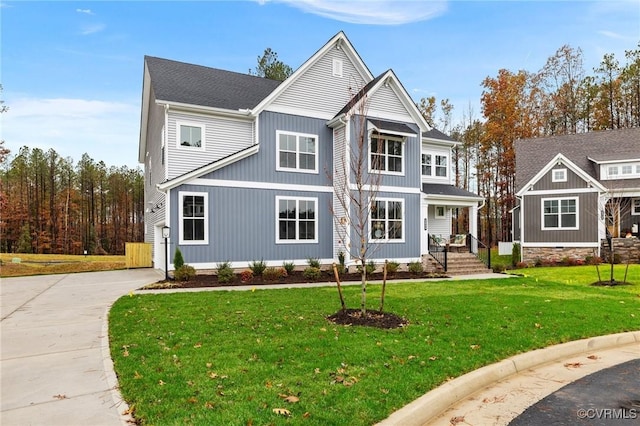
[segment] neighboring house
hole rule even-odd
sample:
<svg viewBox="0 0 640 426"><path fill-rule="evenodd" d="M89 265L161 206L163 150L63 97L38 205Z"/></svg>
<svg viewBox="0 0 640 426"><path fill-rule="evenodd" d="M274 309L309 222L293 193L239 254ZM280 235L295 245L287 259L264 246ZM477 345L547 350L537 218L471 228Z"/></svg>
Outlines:
<svg viewBox="0 0 640 426"><path fill-rule="evenodd" d="M614 238L623 237L630 233L638 238L640 219L640 128L629 128L516 141L516 182L518 205L513 211L514 240L521 243L522 261L534 262L538 259L560 260L566 257L583 258L596 255L601 256L601 247L608 235Z"/></svg>
<svg viewBox="0 0 640 426"><path fill-rule="evenodd" d="M356 138L358 121L366 120L369 155L369 172L383 175L376 201L381 213L371 220L370 238L371 243L383 243L373 257L406 262L416 260L428 252L428 233L450 236L452 208L469 208L469 232L476 236L478 204L483 198L451 186L451 149L458 143L429 126L391 69L374 78L343 32L339 32L283 82L248 75L147 56L144 65L139 160L145 171L145 241L153 243L155 267L164 268L165 256L163 228L168 226L169 264L177 246L188 263L198 269L214 269L219 262L230 261L233 267L246 267L251 261L262 260L277 267L287 260L303 266L308 258L318 258L324 265L336 261L339 251L347 251L338 231L340 210L334 183L345 182L353 190L353 176L339 171ZM367 101L366 117L358 116L358 99Z"/></svg>

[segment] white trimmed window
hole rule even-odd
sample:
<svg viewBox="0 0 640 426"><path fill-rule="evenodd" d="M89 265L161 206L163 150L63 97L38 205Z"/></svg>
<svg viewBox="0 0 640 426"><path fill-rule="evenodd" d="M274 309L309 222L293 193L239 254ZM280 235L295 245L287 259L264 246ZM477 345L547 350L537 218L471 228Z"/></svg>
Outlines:
<svg viewBox="0 0 640 426"><path fill-rule="evenodd" d="M370 139L369 171L378 171L387 174L404 175L403 169L404 157L404 138L402 137L372 132Z"/></svg>
<svg viewBox="0 0 640 426"><path fill-rule="evenodd" d="M277 147L277 159L276 170L309 173L318 173L318 168L317 143L318 139L317 135L306 134L276 131Z"/></svg>
<svg viewBox="0 0 640 426"><path fill-rule="evenodd" d="M179 192L180 207L179 224L179 236L180 244L184 245L195 244L208 244L208 193L186 192Z"/></svg>
<svg viewBox="0 0 640 426"><path fill-rule="evenodd" d="M372 202L369 225L370 233L370 241L375 242L404 242L404 199L382 199L378 198Z"/></svg>
<svg viewBox="0 0 640 426"><path fill-rule="evenodd" d="M567 169L553 169L552 172L552 182L566 182L567 180Z"/></svg>
<svg viewBox="0 0 640 426"><path fill-rule="evenodd" d="M435 209L435 213L434 217L438 219L442 219L446 218L446 211L444 206L436 206Z"/></svg>
<svg viewBox="0 0 640 426"><path fill-rule="evenodd" d="M578 209L578 198L555 198L551 199L547 198L542 200L542 230L575 230L579 229Z"/></svg>
<svg viewBox="0 0 640 426"><path fill-rule="evenodd" d="M276 196L276 243L317 243L318 228L317 213L317 198L295 197L290 197Z"/></svg>
<svg viewBox="0 0 640 426"><path fill-rule="evenodd" d="M205 148L205 129L204 125L196 123L182 122L178 121L176 124L177 144L179 148L185 149L204 150Z"/></svg>
<svg viewBox="0 0 640 426"><path fill-rule="evenodd" d="M449 160L447 155L442 154L422 153L421 158L421 172L422 176L430 177L447 178L449 174L448 172L449 168L448 166Z"/></svg>
<svg viewBox="0 0 640 426"><path fill-rule="evenodd" d="M632 199L632 203L631 212L632 215L640 215L640 198L634 198L636 199Z"/></svg>

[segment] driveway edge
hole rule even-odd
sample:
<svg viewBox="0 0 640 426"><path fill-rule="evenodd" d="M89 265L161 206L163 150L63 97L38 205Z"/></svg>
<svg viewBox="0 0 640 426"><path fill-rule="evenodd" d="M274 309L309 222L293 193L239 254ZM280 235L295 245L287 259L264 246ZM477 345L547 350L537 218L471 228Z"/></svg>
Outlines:
<svg viewBox="0 0 640 426"><path fill-rule="evenodd" d="M129 426L136 423L130 412L130 408L128 404L123 398L119 390L119 385L113 362L110 353L109 326L109 315L113 302L106 308L103 321L101 339L101 348L106 382L110 391L114 407L120 415L121 424Z"/></svg>
<svg viewBox="0 0 640 426"><path fill-rule="evenodd" d="M609 335L599 336L565 343L520 354L496 363L478 369L445 383L422 396L392 414L386 419L378 423L377 426L401 425L406 426L420 426L426 424L457 402L474 394L487 386L521 372L555 361L593 351L625 346L640 342L640 330Z"/></svg>

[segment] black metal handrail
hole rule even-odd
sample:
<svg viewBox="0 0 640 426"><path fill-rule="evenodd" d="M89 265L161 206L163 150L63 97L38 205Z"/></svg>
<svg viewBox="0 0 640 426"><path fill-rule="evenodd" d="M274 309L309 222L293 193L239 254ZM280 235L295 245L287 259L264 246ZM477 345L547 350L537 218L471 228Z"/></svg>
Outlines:
<svg viewBox="0 0 640 426"><path fill-rule="evenodd" d="M447 270L447 265L448 261L447 257L447 250L446 246L442 244L438 241L440 238L434 235L428 234L428 240L429 242L428 247L429 253L443 268L445 273Z"/></svg>
<svg viewBox="0 0 640 426"><path fill-rule="evenodd" d="M489 247L488 247L474 236L468 233L467 239L469 247L469 251L472 253L481 261L486 265L488 269L491 269L491 252Z"/></svg>

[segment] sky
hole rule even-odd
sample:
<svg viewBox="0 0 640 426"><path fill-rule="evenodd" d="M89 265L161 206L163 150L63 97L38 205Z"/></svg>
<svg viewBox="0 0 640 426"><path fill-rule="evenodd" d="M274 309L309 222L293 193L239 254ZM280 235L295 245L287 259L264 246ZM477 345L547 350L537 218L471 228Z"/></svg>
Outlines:
<svg viewBox="0 0 640 426"><path fill-rule="evenodd" d="M429 96L449 100L454 107L454 122L464 115L482 119L480 103L483 79L497 76L500 69L538 71L563 44L582 50L585 73L590 76L606 54L613 54L621 64L625 64L624 50L637 49L640 42L640 0L555 1L293 0L198 1L20 1L0 0L0 83L3 87L1 98L10 111L0 115L0 136L14 156L22 147L52 149L77 163L84 153L108 166L137 168L144 54L243 73L253 70L266 47L278 53L278 59L296 69L341 30L345 33L374 76L392 68L415 102Z"/></svg>

